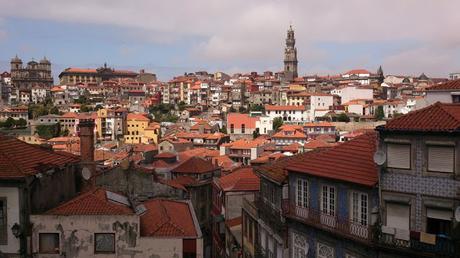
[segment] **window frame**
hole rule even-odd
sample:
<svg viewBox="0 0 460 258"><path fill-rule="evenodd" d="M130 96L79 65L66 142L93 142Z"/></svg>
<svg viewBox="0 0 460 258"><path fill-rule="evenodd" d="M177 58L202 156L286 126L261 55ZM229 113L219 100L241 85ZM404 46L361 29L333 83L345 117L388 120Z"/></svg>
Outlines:
<svg viewBox="0 0 460 258"><path fill-rule="evenodd" d="M368 226L369 224L369 196L367 193L354 190L350 192L350 218L353 223L358 224L364 226ZM365 208L366 212L367 213L363 213L363 198L361 198L365 196L366 205ZM357 200L356 215L355 213L355 195L357 195ZM365 220L364 222L363 215L365 214Z"/></svg>
<svg viewBox="0 0 460 258"><path fill-rule="evenodd" d="M40 232L38 236L39 243L38 244L39 254L60 254L61 249L60 242L60 234L56 232ZM57 245L58 247L56 252L56 250L53 252L47 252L42 250L41 246L40 242L41 243L42 236L44 236L45 235L52 235L56 236L57 234Z"/></svg>
<svg viewBox="0 0 460 258"><path fill-rule="evenodd" d="M297 178L296 190L295 197L295 203L297 207L306 208L310 207L309 206L309 183L307 179L301 178Z"/></svg>
<svg viewBox="0 0 460 258"><path fill-rule="evenodd" d="M337 207L337 192L336 187L331 185L323 184L321 187L320 208L321 213L324 214L331 216L336 216L337 212L336 213ZM325 187L327 190L326 195L326 208L324 207L325 203L324 202L325 198L324 193ZM331 208L331 199L334 203L333 204L333 211ZM333 189L333 198L331 198L332 193L331 189Z"/></svg>
<svg viewBox="0 0 460 258"><path fill-rule="evenodd" d="M94 254L115 254L116 252L116 238L115 233L111 232L103 232L99 233L94 233ZM113 251L98 251L97 248L96 244L97 242L97 236L100 235L109 235L113 236Z"/></svg>
<svg viewBox="0 0 460 258"><path fill-rule="evenodd" d="M4 229L3 227L0 231L0 235L2 235L2 237L0 237L0 245L7 245L8 243L8 211L7 207L8 204L7 197L0 197L0 201L4 202L3 203L3 205L0 209L2 209L4 224Z"/></svg>
<svg viewBox="0 0 460 258"><path fill-rule="evenodd" d="M412 170L412 144L409 142L392 142L392 141L386 143L386 155L387 159L386 164L387 167L393 169L408 170ZM409 147L409 166L408 168L404 167L397 167L389 166L389 159L388 146L390 145L405 145Z"/></svg>
<svg viewBox="0 0 460 258"><path fill-rule="evenodd" d="M455 145L446 145L438 144L428 143L425 145L426 149L426 168L427 172L439 173L448 174L455 174L456 170L455 168L456 158L456 150ZM452 169L452 171L442 171L430 170L430 161L429 163L430 157L429 147L439 147L452 148L453 150Z"/></svg>

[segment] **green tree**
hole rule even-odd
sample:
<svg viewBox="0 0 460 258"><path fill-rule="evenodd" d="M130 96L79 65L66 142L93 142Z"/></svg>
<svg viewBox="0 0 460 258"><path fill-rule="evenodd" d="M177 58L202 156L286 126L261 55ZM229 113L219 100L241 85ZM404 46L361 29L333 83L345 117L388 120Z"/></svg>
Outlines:
<svg viewBox="0 0 460 258"><path fill-rule="evenodd" d="M27 126L27 121L25 119L21 118L19 120L15 121L15 125L18 127L23 127Z"/></svg>
<svg viewBox="0 0 460 258"><path fill-rule="evenodd" d="M60 134L60 125L58 122L57 124L51 125L37 125L36 130L36 132L41 138L48 139L59 136Z"/></svg>
<svg viewBox="0 0 460 258"><path fill-rule="evenodd" d="M224 125L220 130L221 133L227 134L227 127Z"/></svg>
<svg viewBox="0 0 460 258"><path fill-rule="evenodd" d="M275 131L279 129L283 124L283 119L281 117L277 117L273 119L273 130Z"/></svg>
<svg viewBox="0 0 460 258"><path fill-rule="evenodd" d="M342 113L337 116L337 121L342 122L350 122L350 118L346 115L348 114Z"/></svg>
<svg viewBox="0 0 460 258"><path fill-rule="evenodd" d="M180 101L178 105L179 112L180 111L181 111L185 110L186 106L186 103L184 101Z"/></svg>
<svg viewBox="0 0 460 258"><path fill-rule="evenodd" d="M10 117L9 116L5 122L4 121L3 127L8 128L12 128L15 124L16 123L14 119Z"/></svg>
<svg viewBox="0 0 460 258"><path fill-rule="evenodd" d="M242 106L240 106L238 111L240 112L238 113L247 113L247 109Z"/></svg>
<svg viewBox="0 0 460 258"><path fill-rule="evenodd" d="M95 111L97 111L103 108L103 106L99 104L95 106L97 107L94 108Z"/></svg>
<svg viewBox="0 0 460 258"><path fill-rule="evenodd" d="M258 104L250 106L250 111L259 111L263 112L265 111L265 107L263 105Z"/></svg>
<svg viewBox="0 0 460 258"><path fill-rule="evenodd" d="M253 139L255 139L260 136L259 128L256 128L253 132Z"/></svg>
<svg viewBox="0 0 460 258"><path fill-rule="evenodd" d="M84 104L83 103L80 107L80 111L83 112L89 112L94 110L92 107Z"/></svg>
<svg viewBox="0 0 460 258"><path fill-rule="evenodd" d="M232 105L229 110L230 113L232 113L236 112L236 110Z"/></svg>
<svg viewBox="0 0 460 258"><path fill-rule="evenodd" d="M384 113L383 106L378 106L378 107L375 114L375 119L378 120L383 120L384 116Z"/></svg>
<svg viewBox="0 0 460 258"><path fill-rule="evenodd" d="M59 109L55 106L53 107L49 110L50 115L51 114L54 114L59 115L60 114Z"/></svg>
<svg viewBox="0 0 460 258"><path fill-rule="evenodd" d="M69 135L69 131L67 128L61 132L60 135L61 136L68 136Z"/></svg>

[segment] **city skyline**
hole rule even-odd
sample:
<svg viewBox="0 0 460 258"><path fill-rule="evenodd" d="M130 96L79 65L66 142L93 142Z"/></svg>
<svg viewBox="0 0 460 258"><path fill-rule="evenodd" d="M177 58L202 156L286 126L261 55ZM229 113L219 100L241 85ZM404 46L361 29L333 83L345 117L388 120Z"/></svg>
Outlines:
<svg viewBox="0 0 460 258"><path fill-rule="evenodd" d="M446 77L460 68L459 54L460 38L454 30L460 23L454 12L460 4L454 1L407 1L403 4L397 4L393 1L354 1L343 3L332 1L325 3L294 1L213 2L207 1L164 4L157 6L147 1L139 1L127 7L122 1L109 3L86 1L72 3L48 0L33 8L18 8L25 5L31 5L29 1L2 2L0 13L0 70L8 70L10 59L17 54L24 60L34 58L39 61L44 55L52 61L54 79L62 70L70 66L97 68L105 63L116 68L138 70L143 68L159 75L159 80L167 80L176 75L199 70L222 71L229 73L272 70L281 72L285 33L291 22L296 32L299 64L299 75L314 74L322 75L343 73L350 69L363 68L373 71L382 65L386 74L397 74L418 75L422 73L435 77Z"/></svg>

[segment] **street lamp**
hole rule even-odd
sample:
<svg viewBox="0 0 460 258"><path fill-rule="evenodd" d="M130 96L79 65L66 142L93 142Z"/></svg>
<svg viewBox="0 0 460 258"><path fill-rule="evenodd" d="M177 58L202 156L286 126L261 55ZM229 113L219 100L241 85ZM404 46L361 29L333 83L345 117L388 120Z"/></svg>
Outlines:
<svg viewBox="0 0 460 258"><path fill-rule="evenodd" d="M15 223L11 228L13 235L17 238L19 238L22 234L21 226L17 223Z"/></svg>

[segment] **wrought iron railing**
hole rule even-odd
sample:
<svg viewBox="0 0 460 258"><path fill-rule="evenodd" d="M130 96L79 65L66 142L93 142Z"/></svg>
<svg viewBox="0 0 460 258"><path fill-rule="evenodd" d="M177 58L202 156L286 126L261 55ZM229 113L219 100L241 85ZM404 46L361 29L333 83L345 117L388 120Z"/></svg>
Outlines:
<svg viewBox="0 0 460 258"><path fill-rule="evenodd" d="M434 243L426 243L414 238L409 238L409 240L398 239L393 235L385 233L382 233L379 242L381 244L391 248L404 249L414 252L427 253L435 254L444 256L453 257L455 256L455 247L453 242L449 237L444 237L436 236Z"/></svg>
<svg viewBox="0 0 460 258"><path fill-rule="evenodd" d="M330 231L355 240L367 242L372 242L372 227L368 225L364 225L360 223L355 222L347 218L342 218L336 215L331 215L309 207L302 207L298 206L293 203L289 203L289 205L285 204L283 205L286 216L293 219L297 220L309 225L316 227L321 227L322 229Z"/></svg>

